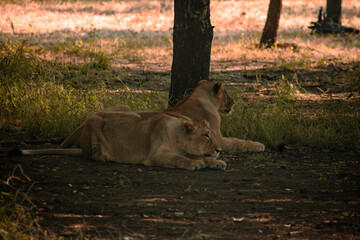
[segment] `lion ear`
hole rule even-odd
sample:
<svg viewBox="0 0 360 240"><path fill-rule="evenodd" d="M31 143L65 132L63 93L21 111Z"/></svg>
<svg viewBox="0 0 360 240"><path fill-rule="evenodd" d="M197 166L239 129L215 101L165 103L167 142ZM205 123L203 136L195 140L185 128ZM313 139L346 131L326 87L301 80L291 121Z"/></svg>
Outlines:
<svg viewBox="0 0 360 240"><path fill-rule="evenodd" d="M214 86L213 91L214 89L215 94L218 94L219 90L222 88L223 84L222 82L217 82Z"/></svg>
<svg viewBox="0 0 360 240"><path fill-rule="evenodd" d="M191 121L185 120L187 121L184 121L182 126L185 133L185 134L190 135L194 133L196 129L196 128L195 124Z"/></svg>
<svg viewBox="0 0 360 240"><path fill-rule="evenodd" d="M198 85L204 84L205 83L209 81L205 80L200 80Z"/></svg>

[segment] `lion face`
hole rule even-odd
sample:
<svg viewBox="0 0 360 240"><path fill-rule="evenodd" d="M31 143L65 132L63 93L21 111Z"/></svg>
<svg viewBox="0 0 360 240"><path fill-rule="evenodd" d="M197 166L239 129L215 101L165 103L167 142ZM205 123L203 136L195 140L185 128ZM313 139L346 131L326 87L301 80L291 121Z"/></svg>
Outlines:
<svg viewBox="0 0 360 240"><path fill-rule="evenodd" d="M221 149L214 136L214 132L210 129L209 124L207 121L204 120L197 124L191 121L185 121L183 124L183 129L186 136L185 150L188 154L196 156L211 157L216 157L219 153Z"/></svg>
<svg viewBox="0 0 360 240"><path fill-rule="evenodd" d="M218 98L220 106L219 107L219 112L222 113L226 113L224 114L230 113L234 104L234 100L228 94L224 84L222 83L216 83L214 86L214 87L215 96Z"/></svg>
<svg viewBox="0 0 360 240"><path fill-rule="evenodd" d="M229 96L225 88L224 87L225 91L222 94L222 95L220 99L220 105L219 112L228 114L229 113L230 113L234 104L234 100Z"/></svg>

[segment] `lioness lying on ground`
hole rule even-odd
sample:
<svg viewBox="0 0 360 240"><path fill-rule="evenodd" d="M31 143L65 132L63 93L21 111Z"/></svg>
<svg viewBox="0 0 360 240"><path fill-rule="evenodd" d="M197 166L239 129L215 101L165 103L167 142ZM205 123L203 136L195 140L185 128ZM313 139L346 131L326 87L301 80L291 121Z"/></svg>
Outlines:
<svg viewBox="0 0 360 240"><path fill-rule="evenodd" d="M90 157L95 160L103 161L108 160L124 163L132 163L143 164L147 166L159 166L173 168L181 168L189 170L198 170L205 167L220 169L225 169L226 163L220 160L215 159L220 149L213 137L213 132L205 120L195 124L191 119L176 113L160 113L146 119L142 119L140 115L134 112L116 112L108 111L94 114L88 118L82 126L80 141L83 154ZM26 150L25 154L31 154L31 150ZM38 154L39 150L34 150Z"/></svg>
<svg viewBox="0 0 360 240"><path fill-rule="evenodd" d="M232 98L228 94L224 84L222 83L218 83L202 80L194 91L187 97L183 100L179 102L174 106L165 110L153 110L140 112L136 112L144 119L151 117L160 112L175 112L186 116L196 122L204 120L208 121L212 130L214 130L214 139L219 142L220 147L224 150L254 151L256 152L265 150L265 145L258 142L249 141L231 137L223 137L220 130L221 120L220 113L229 113L232 109L234 102ZM82 126L81 126L76 130L62 143L62 147L79 146L79 143ZM129 106L116 106L103 111L130 111Z"/></svg>

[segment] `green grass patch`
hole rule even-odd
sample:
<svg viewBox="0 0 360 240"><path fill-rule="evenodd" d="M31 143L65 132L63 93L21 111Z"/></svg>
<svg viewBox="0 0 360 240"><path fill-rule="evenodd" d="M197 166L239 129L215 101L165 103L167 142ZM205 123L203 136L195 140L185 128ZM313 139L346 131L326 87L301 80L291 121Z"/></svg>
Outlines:
<svg viewBox="0 0 360 240"><path fill-rule="evenodd" d="M95 89L77 89L61 84L57 84L53 82L39 82L35 84L18 83L4 84L0 86L1 101L0 102L1 110L0 133L3 139L14 134L20 137L33 138L37 138L66 136L86 119L92 113L113 105L126 104L130 106L135 110L163 108L166 102L164 94L153 92L149 92L129 90L118 92L111 92L104 87Z"/></svg>
<svg viewBox="0 0 360 240"><path fill-rule="evenodd" d="M0 88L0 138L5 139L10 137L25 138L37 138L65 136L73 130L92 113L113 105L126 104L137 110L164 108L166 104L165 94L154 91L135 90L127 88L116 91L108 89L103 79L99 77L99 72L107 76L112 72L103 70L108 69L108 62L106 68L102 67L101 53L94 52L95 60L90 58L77 65L62 64L54 62L49 62L36 55L38 49L30 47L26 41L9 41L0 41L0 75L1 79Z"/></svg>
<svg viewBox="0 0 360 240"><path fill-rule="evenodd" d="M344 100L330 100L312 107L306 102L299 100L290 98L294 93L294 89L290 87L288 82L285 80L278 85L278 92L272 101L259 99L255 102L250 104L242 100L241 95L241 89L237 88L230 91L237 103L232 114L223 116L222 121L222 131L225 136L235 136L241 138L263 142L267 147L276 148L286 145L308 146L314 148L329 150L352 150L360 148L360 101L358 100L351 105Z"/></svg>

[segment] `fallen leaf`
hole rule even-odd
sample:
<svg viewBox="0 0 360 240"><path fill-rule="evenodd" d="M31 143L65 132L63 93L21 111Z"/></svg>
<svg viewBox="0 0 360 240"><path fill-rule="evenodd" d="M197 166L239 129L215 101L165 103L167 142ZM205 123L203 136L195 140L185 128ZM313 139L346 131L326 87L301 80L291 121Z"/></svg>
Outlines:
<svg viewBox="0 0 360 240"><path fill-rule="evenodd" d="M349 213L347 212L342 212L342 215L346 217L350 216L349 215Z"/></svg>
<svg viewBox="0 0 360 240"><path fill-rule="evenodd" d="M183 216L184 214L184 212L174 212L174 215L177 217Z"/></svg>
<svg viewBox="0 0 360 240"><path fill-rule="evenodd" d="M242 222L245 218L246 217L237 218L233 217L232 220L235 222Z"/></svg>

